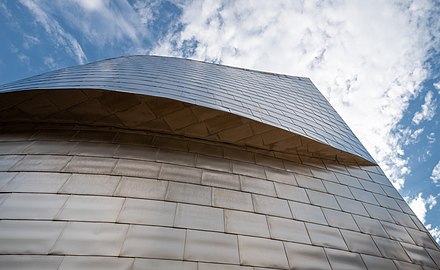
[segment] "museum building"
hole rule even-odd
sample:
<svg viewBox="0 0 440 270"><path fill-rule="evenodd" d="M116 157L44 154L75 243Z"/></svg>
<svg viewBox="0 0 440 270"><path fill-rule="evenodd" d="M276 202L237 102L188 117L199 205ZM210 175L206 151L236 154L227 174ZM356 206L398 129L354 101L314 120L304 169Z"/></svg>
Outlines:
<svg viewBox="0 0 440 270"><path fill-rule="evenodd" d="M61 69L0 86L0 268L57 270L78 269L135 270L262 270L267 269L431 270L440 268L440 248L355 135L308 78L282 75L177 58L153 56L127 56Z"/></svg>

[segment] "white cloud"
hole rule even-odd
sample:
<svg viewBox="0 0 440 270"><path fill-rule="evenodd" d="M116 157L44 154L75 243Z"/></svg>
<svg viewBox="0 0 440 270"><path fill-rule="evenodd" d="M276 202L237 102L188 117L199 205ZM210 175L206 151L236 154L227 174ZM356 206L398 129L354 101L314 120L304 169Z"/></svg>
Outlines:
<svg viewBox="0 0 440 270"><path fill-rule="evenodd" d="M7 5L3 2L1 2L0 5L0 12L7 18L13 17L12 16L12 14L6 6Z"/></svg>
<svg viewBox="0 0 440 270"><path fill-rule="evenodd" d="M30 58L26 55L22 53L18 53L20 54L17 54L17 56L20 62L21 62L26 65L29 65L30 63Z"/></svg>
<svg viewBox="0 0 440 270"><path fill-rule="evenodd" d="M430 195L426 198L424 198L422 193L419 193L416 197L412 198L408 198L408 197L405 198L411 208L419 219L424 223L425 223L426 219L426 214L429 208L430 211L437 203L436 198L436 197L432 195Z"/></svg>
<svg viewBox="0 0 440 270"><path fill-rule="evenodd" d="M435 227L431 225L433 224L427 224L426 227L435 240L436 242L440 244L440 227Z"/></svg>
<svg viewBox="0 0 440 270"><path fill-rule="evenodd" d="M184 26L182 31L172 31L152 52L158 54L180 56L188 54L185 44L193 40L193 58L248 68L310 77L379 163L398 189L404 185L404 177L410 170L402 148L403 143L396 131L396 126L407 107L409 101L417 95L428 71L424 64L429 55L429 49L438 45L432 43L438 41L432 37L432 32L439 28L439 22L435 20L428 21L433 3L427 0L403 1L258 1L250 3L246 1L193 1L185 4L180 24Z"/></svg>
<svg viewBox="0 0 440 270"><path fill-rule="evenodd" d="M436 89L440 91L440 81L438 82L433 84L433 85Z"/></svg>
<svg viewBox="0 0 440 270"><path fill-rule="evenodd" d="M432 154L431 150L426 150L426 152L422 153L422 155L417 157L417 161L420 163L426 162L431 156L432 158Z"/></svg>
<svg viewBox="0 0 440 270"><path fill-rule="evenodd" d="M417 125L420 124L421 121L425 120L429 121L430 120L434 117L436 108L437 107L435 98L433 98L433 92L429 91L426 95L424 100L424 104L422 104L421 109L421 110L416 112L413 117L412 122Z"/></svg>
<svg viewBox="0 0 440 270"><path fill-rule="evenodd" d="M428 135L427 134L428 143L432 144L433 143L436 141L435 134L436 133L432 132Z"/></svg>
<svg viewBox="0 0 440 270"><path fill-rule="evenodd" d="M149 33L147 28L142 24L143 20L148 20L148 18L141 18L134 8L126 1L100 1L96 0L92 1L86 0L59 0L55 1L49 1L49 4L44 5L45 10L49 12L61 14L65 23L74 29L81 32L82 36L96 47L112 46L119 42L133 49L138 48L143 46L142 41L149 38ZM123 48L128 50L130 48Z"/></svg>
<svg viewBox="0 0 440 270"><path fill-rule="evenodd" d="M429 195L428 197L424 198L422 193L419 193L416 197L412 198L405 197L405 199L418 218L424 223L426 227L437 242L440 243L440 227L436 226L434 226L431 224L426 224L426 215L428 211L428 210L432 210L434 206L436 206L437 202L437 198L440 194L436 196Z"/></svg>
<svg viewBox="0 0 440 270"><path fill-rule="evenodd" d="M433 169L431 174L430 179L431 179L433 183L437 184L440 180L440 159Z"/></svg>
<svg viewBox="0 0 440 270"><path fill-rule="evenodd" d="M23 37L23 47L26 49L28 49L34 46L35 45L40 43L40 42L39 38L28 34L24 34Z"/></svg>
<svg viewBox="0 0 440 270"><path fill-rule="evenodd" d="M425 128L421 128L414 130L413 130L408 127L407 127L403 129L399 129L399 130L395 135L398 139L399 137L399 141L403 143L403 145L408 145L413 144L418 142L419 140L420 135L423 133L424 129Z"/></svg>
<svg viewBox="0 0 440 270"><path fill-rule="evenodd" d="M69 54L74 57L79 64L86 63L87 59L80 45L76 39L70 34L65 31L57 21L48 14L41 8L40 4L32 0L20 0L21 4L25 6L31 13L34 17L36 22L41 25L44 29L53 39L56 44L61 47L64 47Z"/></svg>
<svg viewBox="0 0 440 270"><path fill-rule="evenodd" d="M131 4L125 0L112 1L102 0L20 0L32 13L38 23L42 25L47 32L59 43L64 43L73 49L81 63L86 62L85 56L79 43L73 36L80 36L83 44L87 42L98 48L106 48L107 51L111 51L111 48L120 48L127 53L139 52L141 51L145 52L152 42L151 35L149 31L150 22L155 19L158 5L162 2L158 0L144 2L136 1Z"/></svg>
<svg viewBox="0 0 440 270"><path fill-rule="evenodd" d="M49 68L53 70L57 68L59 68L59 67L55 61L53 57L49 56L45 56L47 57L43 57L43 61L45 65Z"/></svg>
<svg viewBox="0 0 440 270"><path fill-rule="evenodd" d="M420 135L424 130L424 128L420 128L416 130L410 135L411 139L416 140L417 140Z"/></svg>
<svg viewBox="0 0 440 270"><path fill-rule="evenodd" d="M105 5L103 0L74 0L72 1L78 4L83 8L90 11L98 11L101 9L105 8Z"/></svg>
<svg viewBox="0 0 440 270"><path fill-rule="evenodd" d="M153 21L154 17L154 11L157 7L158 3L157 1L146 2L142 1L137 1L133 3L133 7L136 12L137 13L141 23L144 25L148 25L149 24Z"/></svg>

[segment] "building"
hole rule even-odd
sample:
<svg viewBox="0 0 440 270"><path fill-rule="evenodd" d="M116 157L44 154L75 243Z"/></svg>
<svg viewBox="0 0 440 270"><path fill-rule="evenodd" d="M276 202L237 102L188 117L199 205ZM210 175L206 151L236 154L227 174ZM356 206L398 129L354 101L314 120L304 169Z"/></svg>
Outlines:
<svg viewBox="0 0 440 270"><path fill-rule="evenodd" d="M0 269L125 269L252 270L275 269L418 269L440 269L440 251L438 246L359 141L309 79L242 69L182 59L151 56L131 56L111 59L55 71L0 86Z"/></svg>

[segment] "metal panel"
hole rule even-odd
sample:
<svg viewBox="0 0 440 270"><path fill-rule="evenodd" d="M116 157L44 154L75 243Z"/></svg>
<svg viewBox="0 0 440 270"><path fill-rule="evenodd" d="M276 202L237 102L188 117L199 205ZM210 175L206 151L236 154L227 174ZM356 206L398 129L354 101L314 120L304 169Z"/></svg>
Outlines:
<svg viewBox="0 0 440 270"><path fill-rule="evenodd" d="M241 264L246 265L250 265L282 269L287 269L289 268L286 255L284 251L284 247L282 241L276 241L272 240L253 237L238 236L240 251L240 260Z"/></svg>
<svg viewBox="0 0 440 270"><path fill-rule="evenodd" d="M374 161L356 137L308 78L282 75L242 69L184 59L150 56L129 56L99 61L85 65L61 69L11 83L0 87L0 93L14 92L23 90L40 89L96 89L109 90L161 97L170 97L174 99L228 112L283 129L331 146L337 149L354 154L374 163ZM289 120L299 118L300 121ZM185 117L187 122L191 118ZM183 125L183 122L174 122ZM328 115L332 118L323 117Z"/></svg>

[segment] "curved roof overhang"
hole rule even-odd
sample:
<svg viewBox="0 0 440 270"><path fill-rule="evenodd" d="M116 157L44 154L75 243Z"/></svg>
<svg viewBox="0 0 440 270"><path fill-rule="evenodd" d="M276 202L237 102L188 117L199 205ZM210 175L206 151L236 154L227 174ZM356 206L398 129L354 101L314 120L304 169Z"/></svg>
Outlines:
<svg viewBox="0 0 440 270"><path fill-rule="evenodd" d="M371 163L357 156L288 131L219 109L214 109L169 98L95 89L52 89L50 90L33 90L4 93L0 94L0 122L4 124L69 124L102 127L110 127L130 130L155 132L230 144L274 151L287 154L314 156L328 159L351 162L355 161L361 165L371 165Z"/></svg>
<svg viewBox="0 0 440 270"><path fill-rule="evenodd" d="M69 123L114 127L137 130L147 130L278 151L285 153L295 153L356 162L361 165L372 165L376 163L345 123L309 79L242 69L184 59L152 56L132 56L104 60L84 65L61 69L0 86L0 122Z"/></svg>

